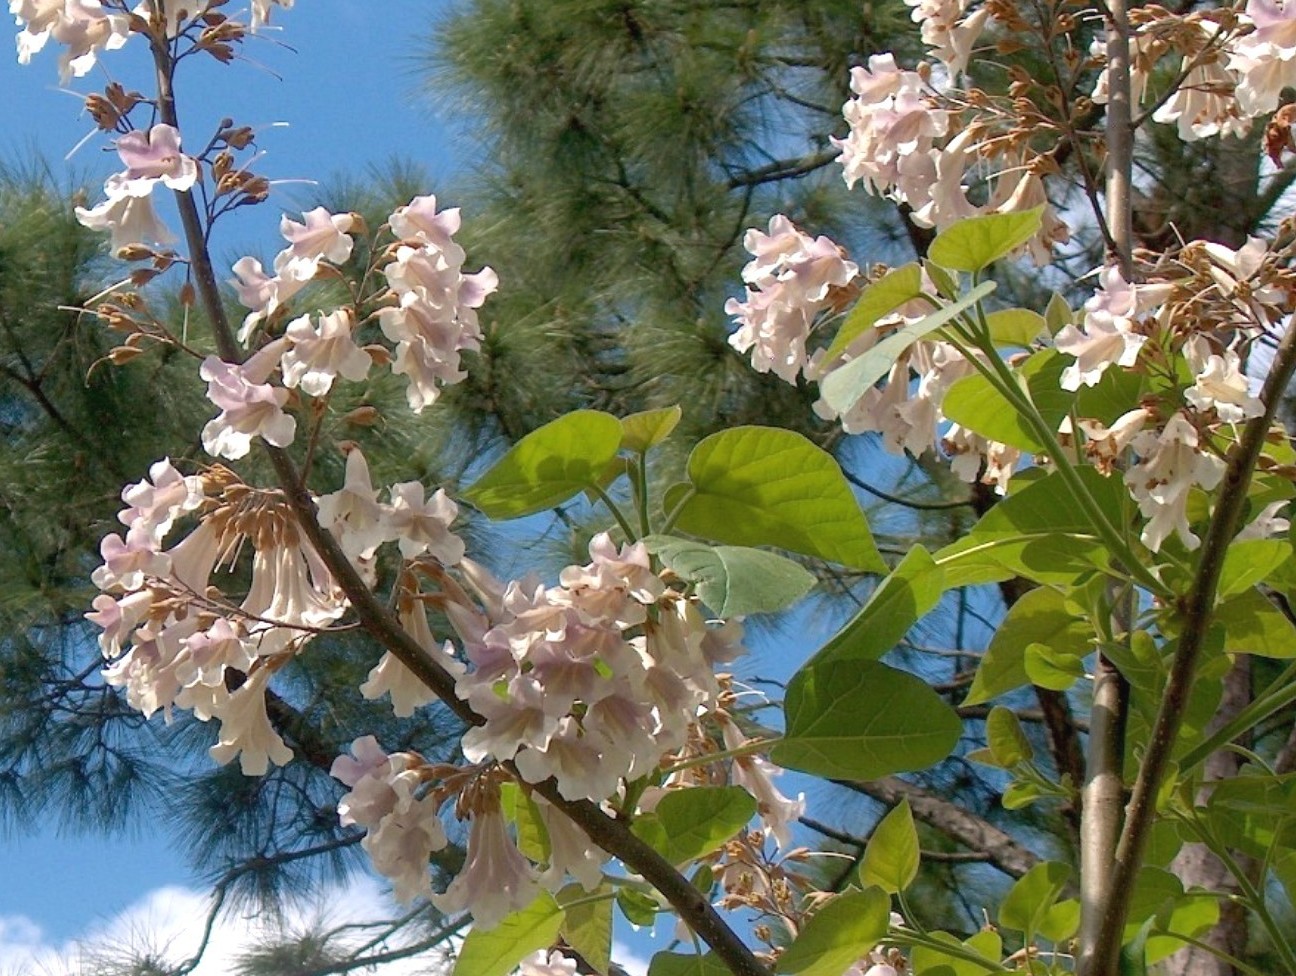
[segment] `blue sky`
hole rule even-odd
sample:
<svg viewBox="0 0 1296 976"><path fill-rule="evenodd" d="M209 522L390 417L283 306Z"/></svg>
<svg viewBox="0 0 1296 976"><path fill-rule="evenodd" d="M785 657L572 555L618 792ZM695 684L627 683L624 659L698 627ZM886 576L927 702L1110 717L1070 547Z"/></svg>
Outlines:
<svg viewBox="0 0 1296 976"><path fill-rule="evenodd" d="M198 69L189 88L181 77L182 125L203 134L224 114L262 128L258 141L266 154L258 170L272 179L331 179L400 157L419 163L431 176L429 190L437 193L460 164L452 131L467 128L422 93L418 57L429 45L435 16L447 6L445 0L302 0L290 11L276 10L274 23L283 29L252 40L245 49L250 62ZM66 836L40 830L26 835L0 836L0 974L16 966L21 945L55 945L108 921L133 904L146 903L163 884L196 886L181 857L152 836L103 838ZM5 106L5 124L0 133L0 160L19 163L40 152L56 173L93 174L97 180L120 167L115 153L103 154L104 138L92 138L66 163L63 158L93 128L78 98L58 90L57 54L52 45L24 68L16 63L11 40L0 38L0 88ZM288 209L310 193L310 187L284 183L258 219L239 226L240 244L267 253L278 249L273 233L280 205ZM115 79L145 90L136 43L106 57L98 69L69 86L84 95ZM279 120L290 126L269 128Z"/></svg>

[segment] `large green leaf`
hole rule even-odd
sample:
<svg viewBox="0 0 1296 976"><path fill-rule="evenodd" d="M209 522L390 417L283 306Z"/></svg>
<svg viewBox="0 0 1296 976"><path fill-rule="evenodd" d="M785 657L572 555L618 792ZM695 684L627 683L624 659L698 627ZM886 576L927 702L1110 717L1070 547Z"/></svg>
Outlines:
<svg viewBox="0 0 1296 976"><path fill-rule="evenodd" d="M490 930L474 926L465 939L456 961L452 976L507 976L524 957L537 950L549 947L558 937L564 914L551 894L543 893L525 909L512 913Z"/></svg>
<svg viewBox="0 0 1296 976"><path fill-rule="evenodd" d="M948 932L932 931L928 933L933 940L948 945L952 952L943 952L934 946L922 945L913 947L911 954L912 971L923 976L984 976L1001 968L1002 950L1002 940L994 929L982 929L963 943ZM966 956L969 952L985 961L980 963ZM953 954L957 948L959 955Z"/></svg>
<svg viewBox="0 0 1296 976"><path fill-rule="evenodd" d="M860 891L849 891L833 898L817 910L776 963L776 973L800 976L840 976L851 964L870 951L887 935L889 924L890 898L884 891L875 887Z"/></svg>
<svg viewBox="0 0 1296 976"><path fill-rule="evenodd" d="M936 605L944 589L943 573L926 550L920 546L914 546L896 567L876 588L863 608L835 634L812 659L817 664L838 660L876 660L896 646L915 623Z"/></svg>
<svg viewBox="0 0 1296 976"><path fill-rule="evenodd" d="M1036 642L1028 645L1025 649L1024 668L1032 685L1054 691L1067 691L1084 676L1085 672L1081 657L1064 649L1057 648L1045 643Z"/></svg>
<svg viewBox="0 0 1296 976"><path fill-rule="evenodd" d="M757 812L756 800L747 791L739 787L695 787L669 791L661 798L653 812L637 819L633 827L634 833L657 850L670 863L679 865L715 851L746 825Z"/></svg>
<svg viewBox="0 0 1296 976"><path fill-rule="evenodd" d="M1214 611L1215 623L1223 626L1224 650L1229 653L1245 653L1274 658L1296 658L1296 628L1288 617L1257 589L1248 589L1220 603Z"/></svg>
<svg viewBox="0 0 1296 976"><path fill-rule="evenodd" d="M903 892L915 880L920 864L919 841L912 813L907 798L903 800L883 817L868 840L859 869L860 882L866 887L875 885L889 893Z"/></svg>
<svg viewBox="0 0 1296 976"><path fill-rule="evenodd" d="M1046 453L1047 447L1023 417L983 374L977 373L958 380L948 391L941 408L947 418L984 437L1033 453ZM1017 370L1034 405L1051 429L1055 430L1070 408L1074 396L1060 387L1060 377L1066 365L1065 359L1054 350L1042 350L1030 356Z"/></svg>
<svg viewBox="0 0 1296 976"><path fill-rule="evenodd" d="M685 954L662 951L653 956L648 968L648 976L731 976L728 966L714 954Z"/></svg>
<svg viewBox="0 0 1296 976"><path fill-rule="evenodd" d="M620 447L623 430L621 421L609 414L590 410L580 410L563 416L523 437L465 493L464 497L490 518L511 519L552 508L588 488L598 484Z"/></svg>
<svg viewBox="0 0 1296 976"><path fill-rule="evenodd" d="M1027 211L976 216L959 221L937 235L928 250L928 259L948 269L972 273L980 271L1024 244L1040 230L1044 208L1040 206Z"/></svg>
<svg viewBox="0 0 1296 976"><path fill-rule="evenodd" d="M992 637L978 668L966 700L966 704L980 704L1030 682L1026 666L1026 650L1032 645L1043 645L1078 660L1093 651L1094 627L1070 609L1061 594L1051 588L1041 587L1027 592L1010 608Z"/></svg>
<svg viewBox="0 0 1296 976"><path fill-rule="evenodd" d="M911 263L890 271L881 278L865 287L855 305L849 313L830 346L825 357L828 362L841 355L853 341L875 325L877 321L897 308L922 294L922 283L921 270L917 263Z"/></svg>
<svg viewBox="0 0 1296 976"><path fill-rule="evenodd" d="M777 554L749 547L717 546L671 536L645 536L647 547L660 557L664 565L695 587L700 598L718 617L728 617L774 612L787 608L809 592L816 582L814 575L797 563Z"/></svg>
<svg viewBox="0 0 1296 976"><path fill-rule="evenodd" d="M1020 308L1008 308L986 314L986 321L992 342L996 345L1029 348L1033 342L1047 331L1047 324L1045 318L1037 312Z"/></svg>
<svg viewBox="0 0 1296 976"><path fill-rule="evenodd" d="M1097 569L1110 573L1105 548L1092 532L1090 519L1058 473L1054 472L1031 482L995 505L964 537L934 554L935 561L944 569L947 588L1000 580L1016 574L1047 584L1071 584L1079 576ZM1118 477L1107 478L1087 466L1077 470L1089 493L1112 524L1118 527L1131 525L1128 493Z"/></svg>
<svg viewBox="0 0 1296 976"><path fill-rule="evenodd" d="M670 407L631 414L621 419L622 430L621 449L641 453L663 441L670 435L678 424L682 416L681 408L676 404Z"/></svg>
<svg viewBox="0 0 1296 976"><path fill-rule="evenodd" d="M839 413L846 413L880 379L888 373L896 360L916 341L944 326L994 291L995 283L987 280L953 303L943 307L920 320L903 327L880 341L858 357L831 371L820 383L820 391L826 403Z"/></svg>
<svg viewBox="0 0 1296 976"><path fill-rule="evenodd" d="M1267 578L1292 556L1292 544L1283 539L1252 539L1231 542L1226 552L1217 590L1218 599L1222 600L1246 591Z"/></svg>
<svg viewBox="0 0 1296 976"><path fill-rule="evenodd" d="M681 492L676 528L702 538L739 546L773 546L871 572L886 572L864 515L835 459L800 434L782 429L746 426L723 431L702 440L692 452L687 467L692 489Z"/></svg>
<svg viewBox="0 0 1296 976"><path fill-rule="evenodd" d="M1001 706L993 706L986 721L986 734L988 748L998 766L1005 769L1011 769L1019 763L1030 761L1033 757L1033 748L1016 715L1011 709Z"/></svg>
<svg viewBox="0 0 1296 976"><path fill-rule="evenodd" d="M779 765L826 777L856 780L873 780L892 773L924 769L947 757L958 742L963 726L956 712L922 680L912 674L872 661L846 660L809 664L796 673L785 696L785 738L774 746L770 755Z"/></svg>
<svg viewBox="0 0 1296 976"><path fill-rule="evenodd" d="M608 976L611 964L611 952L614 894L610 886L605 884L593 894L587 893L579 884L573 883L564 887L558 894L557 899L564 906L564 916L560 929L561 937L574 949L599 973Z"/></svg>
<svg viewBox="0 0 1296 976"><path fill-rule="evenodd" d="M1060 862L1043 862L1033 867L1015 883L1001 905L999 913L999 926L1025 933L1028 940L1040 931L1071 875L1070 866Z"/></svg>

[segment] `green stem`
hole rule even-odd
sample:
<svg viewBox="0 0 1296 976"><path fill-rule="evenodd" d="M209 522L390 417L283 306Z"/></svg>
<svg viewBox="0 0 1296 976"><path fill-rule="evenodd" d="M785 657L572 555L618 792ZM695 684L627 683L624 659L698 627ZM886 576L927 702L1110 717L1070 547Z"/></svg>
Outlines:
<svg viewBox="0 0 1296 976"><path fill-rule="evenodd" d="M1293 663L1271 684L1265 693L1258 697L1239 712L1236 717L1215 731L1212 735L1190 750L1180 760L1181 774L1187 774L1210 755L1236 738L1296 701L1296 663Z"/></svg>
<svg viewBox="0 0 1296 976"><path fill-rule="evenodd" d="M1112 553L1117 556L1126 572L1152 593L1162 596L1172 595L1170 589L1146 568L1130 547L1123 536L1110 522L1079 476L1078 471L1057 439L1055 433L1038 412L1030 398L1021 389L1014 374L991 348L984 362L957 337L947 336L986 380L1007 399L1041 442L1064 482L1089 519L1095 531Z"/></svg>
<svg viewBox="0 0 1296 976"><path fill-rule="evenodd" d="M906 928L892 931L887 940L904 946L921 946L932 949L942 954L975 964L989 972L1011 972L1008 968L999 962L990 960L978 953L965 947L958 943L939 940L917 931Z"/></svg>
<svg viewBox="0 0 1296 976"><path fill-rule="evenodd" d="M781 735L770 738L754 740L736 748L693 757L663 768L661 772L663 776L669 776L680 771L730 759L766 752L783 738Z"/></svg>
<svg viewBox="0 0 1296 976"><path fill-rule="evenodd" d="M903 891L898 891L896 894L901 913L908 923L922 936L927 936L928 932L918 919L908 902Z"/></svg>
<svg viewBox="0 0 1296 976"><path fill-rule="evenodd" d="M667 516L661 530L661 534L668 534L672 531L679 516L687 503L696 493L696 489L690 486L683 496L672 511Z"/></svg>
<svg viewBox="0 0 1296 976"><path fill-rule="evenodd" d="M628 541L632 543L638 540L639 536L635 531L628 519L607 493L600 486L594 486L591 491L604 503L611 513L619 526L626 536Z"/></svg>
<svg viewBox="0 0 1296 976"><path fill-rule="evenodd" d="M1227 846L1219 842L1211 829L1194 816L1183 821L1200 841L1216 856L1234 878L1245 902L1260 920L1283 961L1289 974L1296 974L1296 954L1269 910L1262 892L1256 888L1247 872L1236 862Z"/></svg>
<svg viewBox="0 0 1296 976"><path fill-rule="evenodd" d="M635 471L635 495L639 517L640 533L640 538L647 536L651 531L648 490L647 462L646 453L641 452L638 456Z"/></svg>

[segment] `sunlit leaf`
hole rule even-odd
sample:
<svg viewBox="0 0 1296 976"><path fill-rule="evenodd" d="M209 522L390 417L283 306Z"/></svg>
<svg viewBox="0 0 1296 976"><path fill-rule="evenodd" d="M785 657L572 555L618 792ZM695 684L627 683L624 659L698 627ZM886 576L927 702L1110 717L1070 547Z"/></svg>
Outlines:
<svg viewBox="0 0 1296 976"><path fill-rule="evenodd" d="M966 700L968 704L983 703L1030 682L1026 664L1027 647L1041 645L1077 660L1092 651L1093 627L1069 607L1061 594L1051 588L1040 587L1027 592L1011 607L992 637L979 665Z"/></svg>
<svg viewBox="0 0 1296 976"><path fill-rule="evenodd" d="M607 976L610 970L614 899L611 887L606 884L593 893L586 892L578 883L566 885L558 894L557 901L564 906L564 916L560 929L561 937L574 949L599 973Z"/></svg>
<svg viewBox="0 0 1296 976"><path fill-rule="evenodd" d="M826 403L839 413L847 413L875 383L889 372L896 359L917 340L946 325L995 290L995 282L987 281L977 286L958 301L943 307L927 316L892 333L856 358L831 371L820 383L820 391Z"/></svg>
<svg viewBox="0 0 1296 976"><path fill-rule="evenodd" d="M860 881L866 887L874 884L889 893L903 892L915 880L920 864L919 841L912 813L907 800L903 798L900 803L885 815L876 827L870 837L859 867Z"/></svg>
<svg viewBox="0 0 1296 976"><path fill-rule="evenodd" d="M817 664L835 660L876 660L894 648L917 621L934 607L943 592L943 573L926 550L920 546L914 546L897 566L877 587L863 608L835 634L812 659Z"/></svg>
<svg viewBox="0 0 1296 976"><path fill-rule="evenodd" d="M667 498L668 511L674 501L681 503L675 528L701 538L741 546L772 546L871 572L885 572L886 568L878 552L864 514L834 458L798 433L774 428L746 426L726 430L702 440L692 452L687 466L692 490L675 488Z"/></svg>
<svg viewBox="0 0 1296 976"><path fill-rule="evenodd" d="M1028 939L1040 931L1041 926L1071 876L1071 868L1062 862L1043 862L1036 865L1014 883L1001 905L999 912L999 923L1001 927L1025 933Z"/></svg>
<svg viewBox="0 0 1296 976"><path fill-rule="evenodd" d="M816 582L814 575L797 563L777 554L748 547L718 546L670 536L648 536L643 540L651 551L659 556L665 566L695 587L699 597L717 616L726 617L775 612L790 606L811 590Z"/></svg>
<svg viewBox="0 0 1296 976"><path fill-rule="evenodd" d="M785 698L786 737L772 748L771 759L783 766L831 778L871 780L897 772L924 769L947 757L958 742L963 726L956 712L921 679L914 675L871 661L846 660L814 663L802 668L792 679Z"/></svg>
<svg viewBox="0 0 1296 976"><path fill-rule="evenodd" d="M757 811L756 801L746 790L736 787L696 787L668 791L650 814L641 815L635 822L633 832L656 849L669 862L679 865L711 853L731 838L754 817Z"/></svg>
<svg viewBox="0 0 1296 976"><path fill-rule="evenodd" d="M868 952L886 935L889 925L890 898L884 891L875 887L860 891L850 891L833 898L816 911L776 964L776 973L800 976L839 976L860 957Z"/></svg>
<svg viewBox="0 0 1296 976"><path fill-rule="evenodd" d="M475 925L469 932L458 954L452 976L507 976L523 958L537 950L549 947L558 936L564 914L551 894L543 893L526 908L508 915L495 927L486 929Z"/></svg>
<svg viewBox="0 0 1296 976"><path fill-rule="evenodd" d="M589 487L599 484L620 447L622 432L621 422L610 414L581 409L563 416L523 437L465 493L464 497L490 518L510 519L553 508Z"/></svg>
<svg viewBox="0 0 1296 976"><path fill-rule="evenodd" d="M918 263L911 263L898 268L892 269L881 278L865 287L837 333L825 356L826 360L831 361L841 355L852 342L875 325L877 321L897 308L922 294L921 271Z"/></svg>
<svg viewBox="0 0 1296 976"><path fill-rule="evenodd" d="M677 405L631 414L621 419L622 430L621 449L641 453L662 442L674 431L682 416L682 409Z"/></svg>
<svg viewBox="0 0 1296 976"><path fill-rule="evenodd" d="M972 273L983 270L1024 244L1040 230L1044 209L1042 205L1026 211L981 215L958 221L936 236L928 250L930 260L948 269Z"/></svg>

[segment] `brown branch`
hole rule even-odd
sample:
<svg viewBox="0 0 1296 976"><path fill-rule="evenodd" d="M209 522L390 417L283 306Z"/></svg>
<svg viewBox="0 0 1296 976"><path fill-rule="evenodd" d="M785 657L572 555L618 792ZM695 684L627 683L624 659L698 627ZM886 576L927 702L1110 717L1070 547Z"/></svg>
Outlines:
<svg viewBox="0 0 1296 976"><path fill-rule="evenodd" d="M561 796L551 779L532 788L580 826L592 841L653 884L691 929L704 940L735 976L770 976L767 969L718 914L705 895L650 846L632 834L626 824L610 817L591 801L570 801ZM485 722L455 693L455 680L414 641L363 580L335 540L317 521L314 501L302 481L294 461L285 450L264 446L300 527L349 600L362 627L442 699L455 714L472 726ZM175 193L189 251L190 266L198 293L210 320L217 348L224 360L237 363L241 357L220 297L195 198L190 190ZM179 129L171 76L172 60L163 40L152 38L159 96L158 109L162 121Z"/></svg>
<svg viewBox="0 0 1296 976"><path fill-rule="evenodd" d="M1134 880L1142 861L1148 835L1155 818L1155 800L1168 767L1212 617L1223 561L1241 520L1253 470L1287 385L1296 369L1296 329L1289 329L1282 339L1260 395L1266 411L1248 422L1238 443L1229 451L1225 473L1217 495L1218 501L1202 545L1200 562L1189 592L1177 602L1182 627L1178 646L1171 662L1169 676L1126 809L1125 822L1116 851L1110 891L1096 938L1103 954L1102 965L1093 970L1092 976L1109 976L1118 972L1118 955Z"/></svg>
<svg viewBox="0 0 1296 976"><path fill-rule="evenodd" d="M1009 835L981 817L921 787L893 775L870 782L833 781L846 788L870 797L889 806L895 806L903 799L907 799L915 818L938 830L961 845L985 855L985 862L1014 878L1019 878L1040 862L1040 858Z"/></svg>

